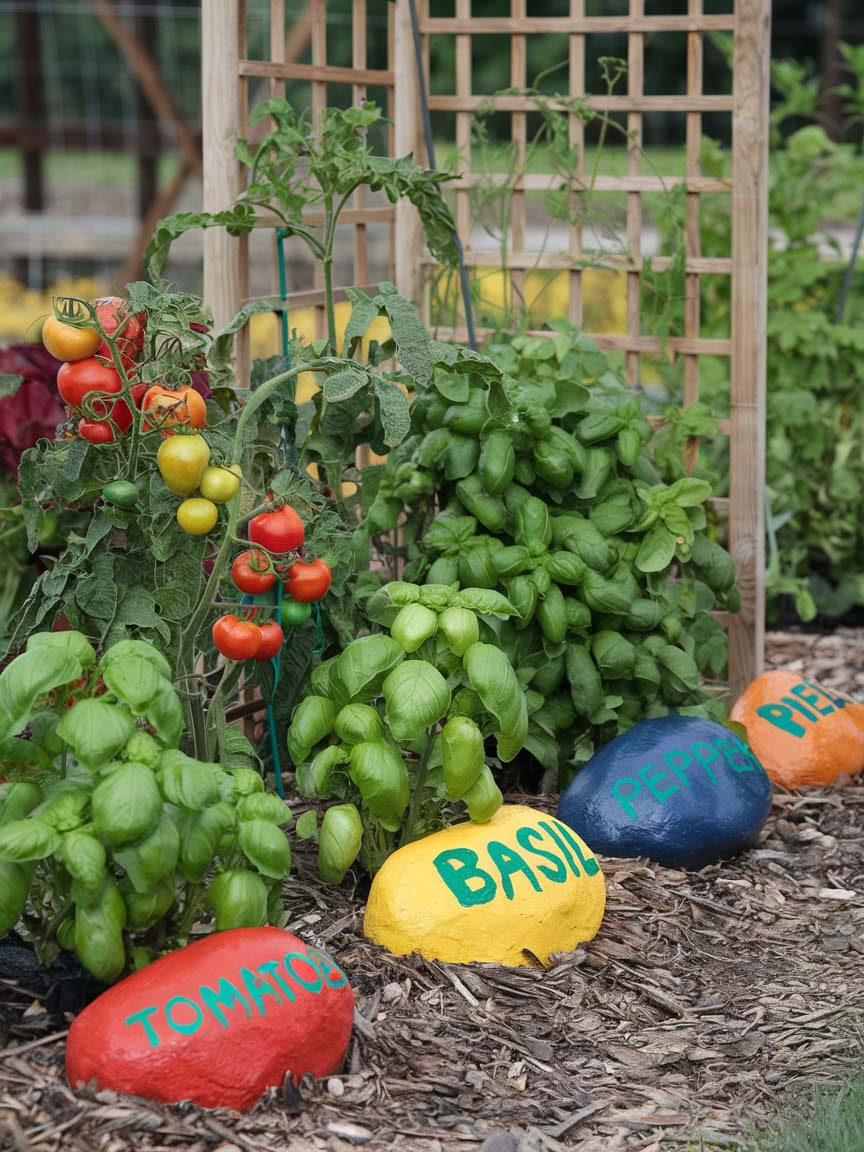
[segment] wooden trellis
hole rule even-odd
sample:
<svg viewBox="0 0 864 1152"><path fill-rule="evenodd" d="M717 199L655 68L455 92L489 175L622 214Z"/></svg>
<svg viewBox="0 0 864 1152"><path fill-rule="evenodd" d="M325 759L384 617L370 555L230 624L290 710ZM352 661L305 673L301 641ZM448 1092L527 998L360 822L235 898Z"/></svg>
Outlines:
<svg viewBox="0 0 864 1152"><path fill-rule="evenodd" d="M656 357L662 348L656 335L642 330L643 197L682 186L685 199L685 290L683 334L668 339L663 350L683 359L684 403L698 400L703 357L728 358L730 385L729 417L719 427L730 443L729 496L721 503L728 516L728 543L736 564L742 596L741 611L729 619L731 690L735 693L763 668L764 630L765 350L770 0L728 0L726 14L705 14L702 0L623 0L627 14L593 16L591 0L570 0L569 16L529 16L526 0L509 0L509 16L471 17L471 0L453 0L453 15L430 16L427 0L418 0L419 25L427 76L430 36L455 39L455 92L430 95L430 112L454 116L461 177L455 181L456 217L470 269L501 267L501 253L477 251L472 244L471 188L489 176L472 171L471 122L478 109L490 104L490 94L472 92L473 47L488 37L509 37L511 88L522 89L531 81L526 68L531 37L546 33L567 38L569 98L584 96L593 40L600 34L619 34L627 44L626 93L590 97L589 106L620 118L629 140L626 176L599 175L593 186L596 192L620 194L626 202L626 252L609 262L626 275L626 324L624 333L589 333L599 346L622 355L629 379L639 382L642 359ZM350 87L352 101L375 97L392 121L389 146L394 155L412 154L425 161L408 0L352 0L352 57L350 65L329 63L326 33L326 0L311 0L298 26L311 32L311 58L304 63L285 58L293 37L286 25L285 0L269 0L270 47L265 60L247 57L247 0L210 0L203 5L204 167L205 208L223 209L241 190L241 174L232 152L235 137L246 134L250 85L269 80L269 92L278 93L286 80L309 83L309 107L325 107L332 86ZM368 278L368 231L371 225L387 226L390 274L403 294L421 304L430 264L413 208L368 202L359 194L345 220L353 232L353 273L345 283L365 285ZM530 194L550 188L550 176L523 171L512 185L506 269L518 290L528 269L566 270L569 319L582 326L587 240L578 217L570 220L565 251L531 251L525 206ZM229 320L249 293L246 244L214 230L205 233L205 296L219 321ZM659 112L685 116L685 174L664 176L643 171L641 144L645 117ZM682 93L673 75L666 95L644 93L645 39L658 32L686 37L686 87ZM730 180L704 175L700 165L703 115L723 112L731 117L732 171ZM732 245L728 257L701 255L701 196L720 193L731 197ZM703 92L703 43L710 32L734 33L733 81L730 95ZM702 285L710 277L730 278L731 328L728 338L706 338L700 333ZM495 111L510 114L517 161L524 153L533 101L519 94L495 97ZM387 36L387 67L369 68L367 23L375 15ZM560 113L569 117L570 142L584 155L585 121L564 103ZM322 305L321 284L316 277L305 290L290 294L289 306ZM678 9L678 14L645 14L647 7ZM238 367L245 374L248 356L241 340ZM575 173L574 192L586 174ZM663 268L663 258L653 258L653 269Z"/></svg>

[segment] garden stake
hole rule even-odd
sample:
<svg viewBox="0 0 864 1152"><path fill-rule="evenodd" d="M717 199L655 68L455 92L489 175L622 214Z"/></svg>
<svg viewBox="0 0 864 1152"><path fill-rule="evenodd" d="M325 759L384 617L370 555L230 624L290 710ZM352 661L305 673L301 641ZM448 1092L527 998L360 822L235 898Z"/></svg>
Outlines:
<svg viewBox="0 0 864 1152"><path fill-rule="evenodd" d="M433 171L437 171L431 122L422 58L422 52L419 25L415 0L409 0L409 5L418 85L429 168ZM454 236L459 258L459 279L465 314L468 343L472 350L476 350L477 344L470 290L462 243L457 230Z"/></svg>

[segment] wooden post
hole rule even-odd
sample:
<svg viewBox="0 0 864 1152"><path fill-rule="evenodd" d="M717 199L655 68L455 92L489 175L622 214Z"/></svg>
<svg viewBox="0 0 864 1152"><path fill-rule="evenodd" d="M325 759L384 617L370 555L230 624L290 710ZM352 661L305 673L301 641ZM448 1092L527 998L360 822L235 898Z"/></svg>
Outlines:
<svg viewBox="0 0 864 1152"><path fill-rule="evenodd" d="M732 341L730 421L730 548L737 570L742 599L741 612L730 617L730 691L733 699L764 666L765 546L764 542L766 377L768 128L769 124L770 0L738 0L734 48L733 90L732 291L731 331Z"/></svg>
<svg viewBox="0 0 864 1152"><path fill-rule="evenodd" d="M202 120L203 142L203 206L206 212L226 209L243 190L242 172L234 151L235 142L241 130L242 82L239 76L240 48L244 44L245 4L242 0L210 0L202 6ZM239 310L248 292L248 245L245 238L230 238L223 229L212 228L204 232L204 300L212 310L217 329L225 325ZM248 328L237 339L237 382L240 387L248 386L249 359Z"/></svg>
<svg viewBox="0 0 864 1152"><path fill-rule="evenodd" d="M394 71L395 137L396 157L412 154L419 163L420 157L418 145L419 107L418 82L408 0L396 0L393 67ZM419 306L421 302L423 238L419 218L413 206L403 198L396 206L395 235L395 275L397 288L402 295Z"/></svg>

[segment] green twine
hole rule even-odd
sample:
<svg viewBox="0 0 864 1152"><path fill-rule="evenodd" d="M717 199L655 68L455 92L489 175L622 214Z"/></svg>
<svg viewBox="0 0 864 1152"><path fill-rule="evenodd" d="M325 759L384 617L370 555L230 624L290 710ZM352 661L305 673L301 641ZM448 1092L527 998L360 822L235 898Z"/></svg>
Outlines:
<svg viewBox="0 0 864 1152"><path fill-rule="evenodd" d="M288 234L288 230L279 227L276 231L276 239L280 300L284 302L287 300L287 277L284 247L284 240ZM281 324L283 355L287 356L289 341L288 316L287 308L283 307L280 318Z"/></svg>

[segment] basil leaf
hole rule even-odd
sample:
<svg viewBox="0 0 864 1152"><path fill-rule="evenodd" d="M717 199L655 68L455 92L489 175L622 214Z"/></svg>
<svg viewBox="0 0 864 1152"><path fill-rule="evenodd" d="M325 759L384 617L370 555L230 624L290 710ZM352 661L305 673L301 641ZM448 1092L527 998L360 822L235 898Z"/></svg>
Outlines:
<svg viewBox="0 0 864 1152"><path fill-rule="evenodd" d="M405 657L403 647L390 637L379 635L372 635L352 641L338 659L336 668L339 680L350 702L367 702L380 695L384 682L388 675Z"/></svg>
<svg viewBox="0 0 864 1152"><path fill-rule="evenodd" d="M92 770L98 769L112 759L123 747L131 737L135 726L132 717L123 709L96 699L78 701L63 717L57 727L57 733L72 749L77 759L83 766Z"/></svg>
<svg viewBox="0 0 864 1152"><path fill-rule="evenodd" d="M240 822L238 833L238 843L245 856L262 874L276 880L282 880L290 869L291 857L290 844L284 832L270 821L254 819Z"/></svg>
<svg viewBox="0 0 864 1152"><path fill-rule="evenodd" d="M506 762L514 757L523 744L528 731L528 717L525 696L511 663L500 649L490 644L478 643L468 650L464 658L464 665L472 687L478 694L486 711L490 712L498 723L496 733L499 757Z"/></svg>
<svg viewBox="0 0 864 1152"><path fill-rule="evenodd" d="M149 661L140 656L131 654L111 662L103 671L103 677L106 687L120 700L127 704L135 714L141 715L156 696L165 680L156 671Z"/></svg>
<svg viewBox="0 0 864 1152"><path fill-rule="evenodd" d="M383 682L383 693L386 704L386 719L396 740L408 740L418 737L445 714L450 705L451 693L444 678L433 665L421 660L409 660L399 665Z"/></svg>
<svg viewBox="0 0 864 1152"><path fill-rule="evenodd" d="M143 764L125 763L117 766L93 791L91 803L93 825L100 838L113 845L125 844L149 835L155 828L163 809L162 797L153 772Z"/></svg>
<svg viewBox="0 0 864 1152"><path fill-rule="evenodd" d="M0 737L16 734L25 728L31 717L38 709L38 702L40 697L81 677L82 669L80 661L70 652L60 648L35 648L16 657L0 674Z"/></svg>
<svg viewBox="0 0 864 1152"><path fill-rule="evenodd" d="M44 859L58 851L62 839L53 827L33 817L25 819L13 821L0 828L0 860L19 863Z"/></svg>

